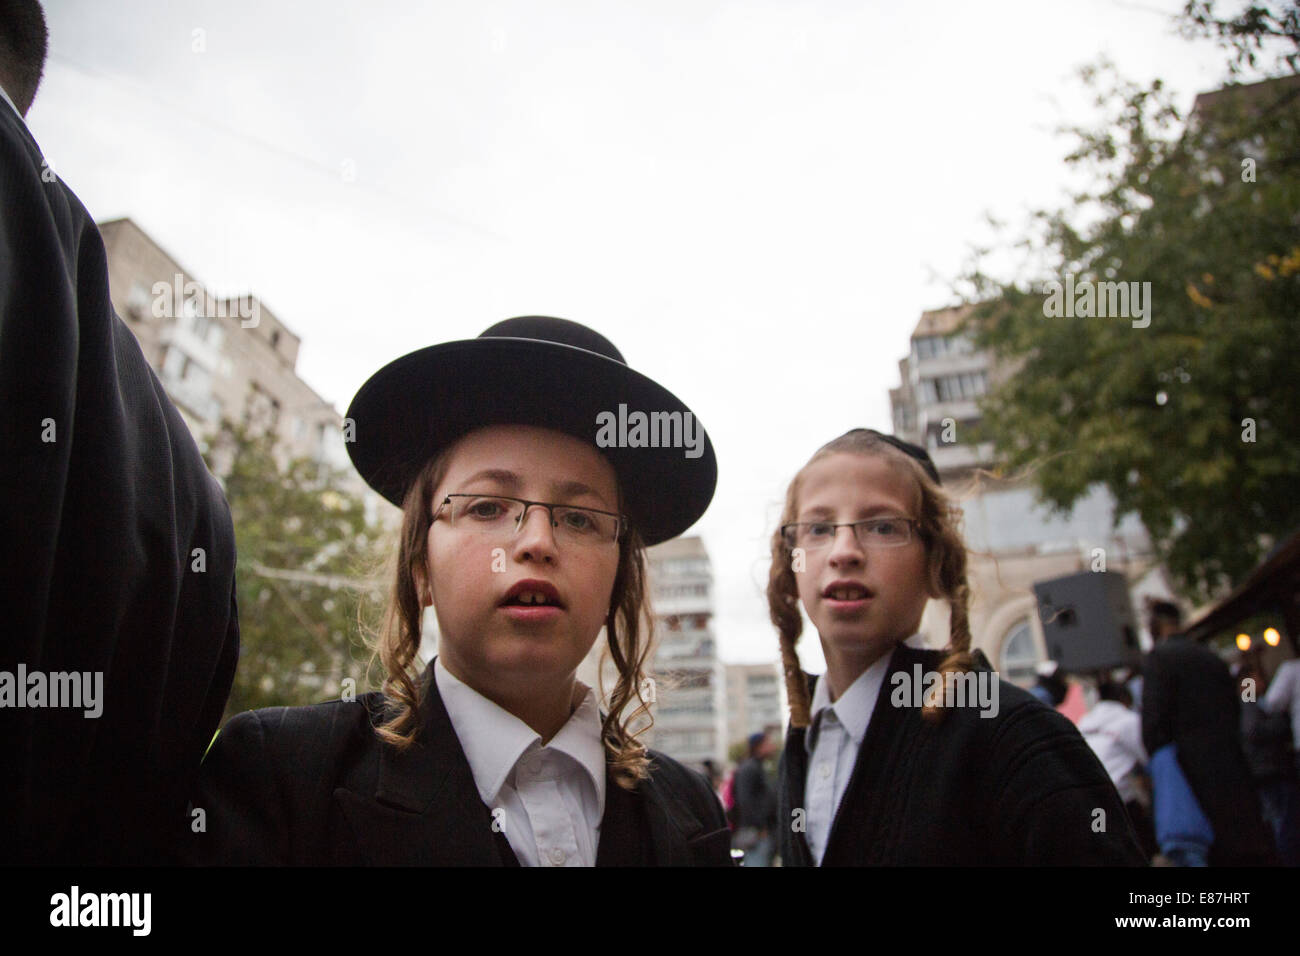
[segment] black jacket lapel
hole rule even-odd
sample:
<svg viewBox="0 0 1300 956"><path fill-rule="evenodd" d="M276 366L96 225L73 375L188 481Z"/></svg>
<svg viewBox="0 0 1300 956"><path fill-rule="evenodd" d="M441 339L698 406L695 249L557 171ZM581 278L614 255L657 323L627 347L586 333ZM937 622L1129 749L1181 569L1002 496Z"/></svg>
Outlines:
<svg viewBox="0 0 1300 956"><path fill-rule="evenodd" d="M596 861L596 866L642 866L651 864L650 835L643 794L639 791L626 791L607 770L605 807L599 837Z"/></svg>
<svg viewBox="0 0 1300 956"><path fill-rule="evenodd" d="M481 800L471 769L437 689L431 665L421 682L425 699L422 734L405 751L379 745L378 777L373 795L340 788L333 794L356 843L353 856L340 851L341 862L381 865L496 866L511 862L501 850L501 835L494 830L491 811ZM726 859L726 851L713 844L727 839L728 830L710 827L673 789L686 786L668 766L639 783L635 791L626 791L615 782L607 770L606 803L597 851L597 866L694 865L705 859Z"/></svg>
<svg viewBox="0 0 1300 956"><path fill-rule="evenodd" d="M387 745L380 746L378 780L373 796L339 788L334 797L352 831L361 861L370 865L500 866L502 862L489 808L481 801L471 770L439 694L430 666L426 671L422 687L425 697L423 728L415 743L403 750Z"/></svg>

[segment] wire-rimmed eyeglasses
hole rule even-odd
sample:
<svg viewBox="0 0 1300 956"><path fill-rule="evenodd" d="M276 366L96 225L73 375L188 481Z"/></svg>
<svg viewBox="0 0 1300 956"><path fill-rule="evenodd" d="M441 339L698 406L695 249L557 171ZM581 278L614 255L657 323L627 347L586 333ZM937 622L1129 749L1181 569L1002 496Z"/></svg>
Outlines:
<svg viewBox="0 0 1300 956"><path fill-rule="evenodd" d="M591 508L527 500L512 497L457 493L446 495L432 517L436 521L445 508L452 527L464 531L508 537L518 533L530 508L536 506L547 509L556 540L581 545L606 544L616 542L627 526L626 518L618 514Z"/></svg>
<svg viewBox="0 0 1300 956"><path fill-rule="evenodd" d="M852 527L859 545L864 549L904 547L912 540L914 529L919 527L919 522L913 519L893 516L880 516L849 522L836 523L823 521L800 522L783 525L780 530L786 545L791 548L797 547L808 551L826 548L833 544L839 527Z"/></svg>

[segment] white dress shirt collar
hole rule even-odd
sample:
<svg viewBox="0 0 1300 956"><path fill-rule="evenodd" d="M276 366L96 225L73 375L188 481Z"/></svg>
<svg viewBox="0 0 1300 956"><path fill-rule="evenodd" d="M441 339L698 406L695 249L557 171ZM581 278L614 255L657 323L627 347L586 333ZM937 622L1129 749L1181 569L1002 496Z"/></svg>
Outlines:
<svg viewBox="0 0 1300 956"><path fill-rule="evenodd" d="M892 657L892 653L885 653L866 670L832 704L827 676L823 675L817 682L810 708L810 727L815 728L822 712L830 708L849 734L856 747L861 745ZM813 733L805 737L805 745L811 754L814 745Z"/></svg>
<svg viewBox="0 0 1300 956"><path fill-rule="evenodd" d="M438 692L448 713L471 769L480 796L485 804L492 805L520 757L532 747L542 748L540 735L522 721L454 676L435 657L434 670ZM566 754L585 770L595 788L600 814L604 811L606 775L605 752L601 737L601 722L594 691L581 682L576 682L581 701L566 723L544 748Z"/></svg>

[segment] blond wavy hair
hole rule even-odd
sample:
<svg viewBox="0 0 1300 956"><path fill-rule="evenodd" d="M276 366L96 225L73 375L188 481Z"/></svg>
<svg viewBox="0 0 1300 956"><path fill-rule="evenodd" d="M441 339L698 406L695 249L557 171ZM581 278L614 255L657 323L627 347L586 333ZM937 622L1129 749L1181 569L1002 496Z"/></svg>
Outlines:
<svg viewBox="0 0 1300 956"><path fill-rule="evenodd" d="M810 722L810 699L807 678L800 665L796 647L803 628L791 548L786 543L779 527L796 521L799 510L799 494L807 467L832 454L846 453L878 457L914 483L918 493L920 535L926 548L927 572L931 593L950 602L950 640L939 668L943 673L968 671L974 666L970 651L971 638L968 609L970 591L967 576L967 553L960 528L960 511L915 459L867 430L857 428L820 447L790 483L779 524L771 539L771 562L767 590L770 618L777 629L792 726L807 727ZM942 700L937 705L927 701L923 715L930 720L939 719Z"/></svg>
<svg viewBox="0 0 1300 956"><path fill-rule="evenodd" d="M448 470L451 448L429 461L405 495L398 546L390 564L391 586L379 629L374 635L373 656L381 660L386 676L382 687L388 699L387 719L375 729L380 739L402 750L417 740L424 716L426 688L419 685L420 677L413 668L421 642L422 607L417 581L430 578L426 544L432 521L432 497ZM624 789L634 789L639 781L649 777L650 763L646 748L636 738L649 727L649 706L640 693L647 684L645 668L652 637L652 618L646 611L645 547L635 528L629 528L619 540L620 555L605 627L609 655L618 673L602 722L601 735L612 775ZM620 512L624 510L621 488L617 489Z"/></svg>

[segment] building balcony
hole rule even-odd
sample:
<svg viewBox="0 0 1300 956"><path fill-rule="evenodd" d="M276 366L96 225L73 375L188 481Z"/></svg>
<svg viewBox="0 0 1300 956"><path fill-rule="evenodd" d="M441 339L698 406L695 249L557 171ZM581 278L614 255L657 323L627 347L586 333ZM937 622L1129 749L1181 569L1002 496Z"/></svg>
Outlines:
<svg viewBox="0 0 1300 956"><path fill-rule="evenodd" d="M159 378L169 396L174 402L207 426L216 426L219 422L221 411L220 403L212 394L209 385L197 385L193 382L173 375L165 370L159 373Z"/></svg>
<svg viewBox="0 0 1300 956"><path fill-rule="evenodd" d="M162 347L176 347L195 363L201 366L210 373L215 374L222 368L222 353L219 347L204 337L198 336L188 324L192 320L183 318L170 321L163 325L158 334L158 341Z"/></svg>
<svg viewBox="0 0 1300 956"><path fill-rule="evenodd" d="M931 425L939 425L946 417L958 422L967 421L980 418L981 413L976 399L960 399L919 404L916 411L917 432L924 434Z"/></svg>
<svg viewBox="0 0 1300 956"><path fill-rule="evenodd" d="M979 445L940 445L930 448L929 452L937 470L943 472L965 468L990 465L995 461L993 443L983 443Z"/></svg>
<svg viewBox="0 0 1300 956"><path fill-rule="evenodd" d="M702 614L711 615L713 610L712 600L708 595L700 596L691 595L676 597L652 597L651 602L652 611L657 617L695 615Z"/></svg>
<svg viewBox="0 0 1300 956"><path fill-rule="evenodd" d="M923 379L970 372L987 371L991 364L989 356L985 353L972 353L948 355L914 361L910 363L909 372L911 383L914 387Z"/></svg>

